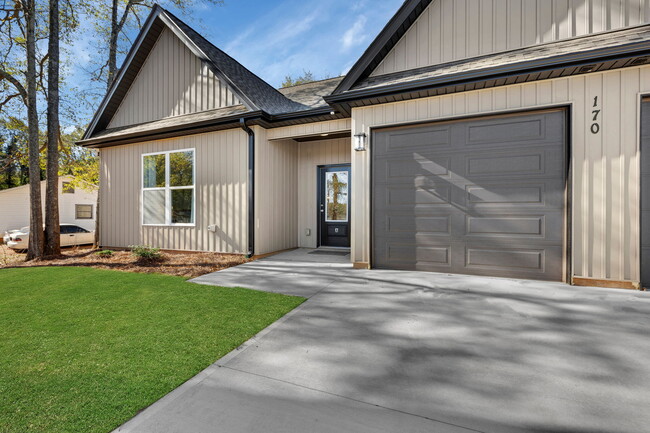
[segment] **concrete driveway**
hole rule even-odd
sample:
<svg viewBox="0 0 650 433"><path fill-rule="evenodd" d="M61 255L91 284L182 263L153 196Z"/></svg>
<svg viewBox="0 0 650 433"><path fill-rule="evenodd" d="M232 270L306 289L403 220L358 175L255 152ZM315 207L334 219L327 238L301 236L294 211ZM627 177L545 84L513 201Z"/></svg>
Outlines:
<svg viewBox="0 0 650 433"><path fill-rule="evenodd" d="M570 287L564 284L411 272L351 270L346 257L317 254L296 250L196 279L197 283L247 287L310 297L306 303L118 429L122 432L466 432L650 432L650 297L648 293L607 289Z"/></svg>

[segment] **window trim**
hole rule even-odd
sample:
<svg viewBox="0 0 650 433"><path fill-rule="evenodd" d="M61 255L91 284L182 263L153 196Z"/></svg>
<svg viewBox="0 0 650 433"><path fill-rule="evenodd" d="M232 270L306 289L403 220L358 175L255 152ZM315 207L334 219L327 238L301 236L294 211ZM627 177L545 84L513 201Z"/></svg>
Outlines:
<svg viewBox="0 0 650 433"><path fill-rule="evenodd" d="M141 226L154 227L196 227L196 152L195 148L173 150L154 152L141 154L140 174L141 188L140 200L141 222ZM175 153L186 153L191 151L192 157L192 174L193 182L191 186L186 186L174 187L170 186L170 154ZM186 190L192 189L192 223L172 223L171 220L172 215L171 190ZM165 208L164 223L150 223L148 224L144 222L144 195L145 191L165 191ZM153 156L156 155L165 155L165 187L153 187L145 188L144 183L144 160L146 156Z"/></svg>
<svg viewBox="0 0 650 433"><path fill-rule="evenodd" d="M94 218L94 205L92 204L77 203L76 205L75 203L75 220L93 220ZM90 217L85 218L87 217L80 218L78 215L78 207L81 206L90 206Z"/></svg>

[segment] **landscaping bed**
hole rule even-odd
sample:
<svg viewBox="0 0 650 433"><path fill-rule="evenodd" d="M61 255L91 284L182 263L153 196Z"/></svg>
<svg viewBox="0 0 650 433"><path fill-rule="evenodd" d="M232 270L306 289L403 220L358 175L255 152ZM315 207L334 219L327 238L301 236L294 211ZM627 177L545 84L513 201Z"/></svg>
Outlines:
<svg viewBox="0 0 650 433"><path fill-rule="evenodd" d="M160 260L145 261L128 251L113 251L109 254L97 254L99 251L88 248L80 248L64 249L61 256L56 258L35 261L25 262L25 254L16 252L0 244L0 268L18 267L66 266L85 267L141 273L155 273L192 278L251 261L242 255L213 253L198 253L162 252Z"/></svg>

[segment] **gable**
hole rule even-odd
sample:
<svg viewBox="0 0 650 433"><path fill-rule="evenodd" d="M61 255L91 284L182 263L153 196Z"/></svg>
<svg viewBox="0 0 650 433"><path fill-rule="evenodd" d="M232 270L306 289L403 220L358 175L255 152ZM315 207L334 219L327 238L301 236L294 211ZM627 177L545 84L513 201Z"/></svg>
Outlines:
<svg viewBox="0 0 650 433"><path fill-rule="evenodd" d="M445 63L498 52L641 24L650 22L650 6L646 0L479 0L433 0L370 75L374 76Z"/></svg>
<svg viewBox="0 0 650 433"><path fill-rule="evenodd" d="M164 28L161 33L113 117L107 127L112 128L136 124L242 104L238 97L214 74L207 64L196 56L169 28Z"/></svg>

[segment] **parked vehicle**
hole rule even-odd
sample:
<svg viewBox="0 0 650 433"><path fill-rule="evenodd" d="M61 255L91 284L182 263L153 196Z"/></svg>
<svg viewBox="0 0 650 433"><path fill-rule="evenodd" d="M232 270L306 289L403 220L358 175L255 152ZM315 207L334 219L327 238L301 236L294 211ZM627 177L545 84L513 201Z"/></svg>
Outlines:
<svg viewBox="0 0 650 433"><path fill-rule="evenodd" d="M20 233L18 232L24 233L28 233L29 227L22 227L24 228L10 230L6 231L3 238L3 242L6 246L10 240L10 238L11 234Z"/></svg>
<svg viewBox="0 0 650 433"><path fill-rule="evenodd" d="M73 224L60 224L61 247L70 246L85 245L94 243L94 231L89 231L83 228ZM4 238L5 244L10 248L18 250L24 250L28 248L29 238L29 227L24 227L18 230L12 230L5 233Z"/></svg>

